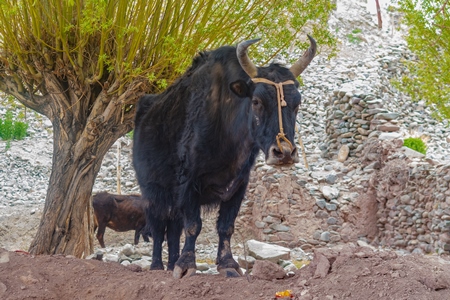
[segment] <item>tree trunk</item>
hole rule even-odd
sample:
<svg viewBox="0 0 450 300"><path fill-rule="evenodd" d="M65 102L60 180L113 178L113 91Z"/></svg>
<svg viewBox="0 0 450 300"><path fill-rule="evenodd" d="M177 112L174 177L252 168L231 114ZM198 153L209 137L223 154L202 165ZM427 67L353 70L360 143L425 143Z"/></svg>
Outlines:
<svg viewBox="0 0 450 300"><path fill-rule="evenodd" d="M378 28L381 29L382 29L382 22L381 11L379 3L379 0L375 0L376 4L377 15L378 21Z"/></svg>
<svg viewBox="0 0 450 300"><path fill-rule="evenodd" d="M123 99L130 99L133 89L119 96L109 96L105 90L91 97L92 90L85 90L81 93L75 89L67 88L67 84L61 81L54 76L47 74L45 80L51 98L46 103L52 103L48 110L43 110L52 121L53 127L53 151L52 170L48 187L43 215L37 233L30 246L29 252L33 254L58 254L73 255L80 258L85 257L93 252L93 211L91 199L92 190L95 179L100 169L103 157L116 140L131 129L134 110L124 111ZM77 95L94 99L95 101L80 100ZM138 96L134 95L132 99L136 100Z"/></svg>
<svg viewBox="0 0 450 300"><path fill-rule="evenodd" d="M60 134L60 130L54 128L54 146L52 170L48 187L44 210L38 231L30 247L30 253L37 254L54 254L58 253L69 254L79 257L85 257L93 252L93 211L91 201L91 194L95 179L99 171L103 157L107 151L117 138L112 135L106 135L95 148L99 151L92 151L92 148L84 147L81 157L74 157L74 146ZM75 132L67 132L69 136L75 136Z"/></svg>

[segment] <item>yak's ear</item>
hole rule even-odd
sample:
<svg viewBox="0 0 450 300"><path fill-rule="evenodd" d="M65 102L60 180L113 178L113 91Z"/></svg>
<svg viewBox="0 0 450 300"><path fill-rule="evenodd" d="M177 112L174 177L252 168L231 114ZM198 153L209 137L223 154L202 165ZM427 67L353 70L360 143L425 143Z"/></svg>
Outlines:
<svg viewBox="0 0 450 300"><path fill-rule="evenodd" d="M231 83L230 86L231 91L232 91L238 96L243 98L248 97L252 97L253 89L254 89L253 84L253 82L250 82L250 84L246 83L244 80L238 80Z"/></svg>

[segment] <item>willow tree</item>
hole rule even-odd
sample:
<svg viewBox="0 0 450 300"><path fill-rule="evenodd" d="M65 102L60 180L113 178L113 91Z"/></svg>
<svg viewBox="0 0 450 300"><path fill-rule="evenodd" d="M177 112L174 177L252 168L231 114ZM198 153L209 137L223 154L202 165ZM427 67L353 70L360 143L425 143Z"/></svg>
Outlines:
<svg viewBox="0 0 450 300"><path fill-rule="evenodd" d="M39 0L0 0L0 90L15 97L26 106L48 117L53 125L53 162L43 215L38 231L30 247L30 252L34 254L64 253L82 257L93 251L92 227L93 223L90 200L93 184L106 152L117 139L132 129L135 104L141 94L159 92L185 69L197 51L260 36L266 41L260 44L274 54L288 48L299 32L306 29L322 44L333 45L334 41L327 29L327 20L332 6L328 0L308 1L226 0L222 1L204 0L179 1L161 0Z"/></svg>
<svg viewBox="0 0 450 300"><path fill-rule="evenodd" d="M450 9L450 4L449 0L399 0L400 8L403 13L403 23L407 25L408 29L408 33L406 39L409 49L415 54L416 59L406 62L409 72L402 79L401 84L398 85L400 89L410 94L413 100L424 100L435 109L435 117L450 119Z"/></svg>

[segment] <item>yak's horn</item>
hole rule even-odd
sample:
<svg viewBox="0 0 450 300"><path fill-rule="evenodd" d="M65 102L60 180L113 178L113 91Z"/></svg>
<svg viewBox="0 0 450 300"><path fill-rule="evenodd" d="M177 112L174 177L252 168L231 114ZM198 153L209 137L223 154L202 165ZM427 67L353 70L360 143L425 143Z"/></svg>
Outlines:
<svg viewBox="0 0 450 300"><path fill-rule="evenodd" d="M300 59L291 66L290 70L293 74L297 78L307 67L313 59L315 55L317 49L317 45L315 40L309 35L307 35L309 40L310 40L311 45L310 46L305 52Z"/></svg>
<svg viewBox="0 0 450 300"><path fill-rule="evenodd" d="M237 57L241 66L246 73L251 77L249 78L254 78L257 74L257 68L253 63L248 56L247 51L248 47L253 44L259 41L261 39L254 39L250 40L244 41L238 44L236 52L237 53Z"/></svg>

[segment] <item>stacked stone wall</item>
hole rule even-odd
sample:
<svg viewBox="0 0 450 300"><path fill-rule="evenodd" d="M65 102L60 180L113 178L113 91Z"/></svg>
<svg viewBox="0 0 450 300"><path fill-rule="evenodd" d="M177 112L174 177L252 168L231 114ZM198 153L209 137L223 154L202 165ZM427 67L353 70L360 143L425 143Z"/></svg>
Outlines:
<svg viewBox="0 0 450 300"><path fill-rule="evenodd" d="M379 205L377 215L379 233L377 237L378 241L381 245L392 246L405 249L412 252L427 253L435 252L450 251L450 191L449 187L450 177L450 165L434 166L428 163L407 163L398 160L388 161L384 167L378 172L374 181L376 186L371 190L375 193Z"/></svg>
<svg viewBox="0 0 450 300"><path fill-rule="evenodd" d="M286 168L272 168L263 164L257 165L252 173L247 195L235 227L248 229L248 235L260 240L291 247L300 246L305 250L315 247L363 239L377 246L386 246L413 252L425 253L450 251L450 165L439 164L403 147L401 121L397 120L398 114L389 111L383 107L383 101L374 96L345 91L336 91L331 97L327 108L326 145L322 155L335 162L330 166L307 169L301 166ZM338 154L347 146L349 150L342 162L338 162Z"/></svg>
<svg viewBox="0 0 450 300"><path fill-rule="evenodd" d="M382 133L398 132L400 130L398 118L399 114L389 111L383 107L383 100L378 98L374 95L348 91L334 91L327 110L326 128L327 140L327 147L326 151L328 158L332 158L341 147L348 147L350 156L358 156L368 138L377 137Z"/></svg>

